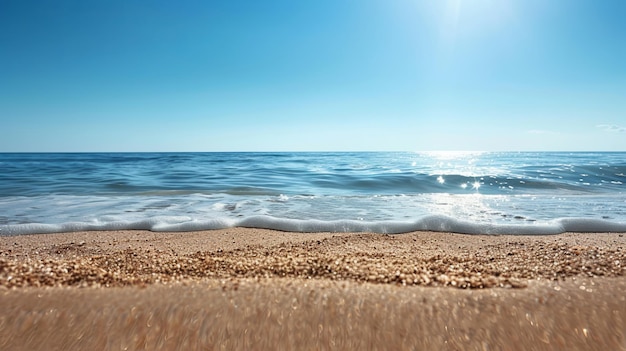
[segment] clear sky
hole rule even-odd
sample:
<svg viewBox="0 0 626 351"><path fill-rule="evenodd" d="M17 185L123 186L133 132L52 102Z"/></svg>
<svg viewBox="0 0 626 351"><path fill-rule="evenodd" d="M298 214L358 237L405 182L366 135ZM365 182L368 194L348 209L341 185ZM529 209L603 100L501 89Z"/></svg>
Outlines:
<svg viewBox="0 0 626 351"><path fill-rule="evenodd" d="M27 151L274 151L377 150L626 150L626 0L297 0L150 1L120 0L0 0L0 152Z"/></svg>

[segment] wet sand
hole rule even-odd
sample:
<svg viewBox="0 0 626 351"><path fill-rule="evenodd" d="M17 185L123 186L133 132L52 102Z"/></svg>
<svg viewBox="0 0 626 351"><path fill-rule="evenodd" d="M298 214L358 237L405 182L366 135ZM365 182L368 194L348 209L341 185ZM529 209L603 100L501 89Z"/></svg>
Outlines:
<svg viewBox="0 0 626 351"><path fill-rule="evenodd" d="M618 233L565 234L550 236L492 236L423 232L394 235L318 233L289 233L257 229L238 228L214 231L179 233L158 233L142 231L88 232L0 237L0 350L76 349L138 350L143 349L305 349L373 349L512 350L597 349L626 350L626 237Z"/></svg>

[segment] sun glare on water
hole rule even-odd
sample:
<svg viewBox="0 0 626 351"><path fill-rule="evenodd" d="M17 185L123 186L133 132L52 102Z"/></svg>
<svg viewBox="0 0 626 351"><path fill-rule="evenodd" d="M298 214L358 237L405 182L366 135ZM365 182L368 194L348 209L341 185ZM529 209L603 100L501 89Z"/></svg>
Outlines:
<svg viewBox="0 0 626 351"><path fill-rule="evenodd" d="M430 151L422 153L431 158L439 160L456 160L477 157L485 153L482 151Z"/></svg>

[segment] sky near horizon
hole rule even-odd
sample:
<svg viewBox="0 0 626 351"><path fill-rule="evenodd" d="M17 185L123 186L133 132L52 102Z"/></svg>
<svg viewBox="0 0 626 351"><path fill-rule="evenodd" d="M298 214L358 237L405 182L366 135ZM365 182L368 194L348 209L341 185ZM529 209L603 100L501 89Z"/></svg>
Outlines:
<svg viewBox="0 0 626 351"><path fill-rule="evenodd" d="M626 151L626 0L384 0L146 1L124 0L90 1L0 0L0 152L191 151L420 151L431 150Z"/></svg>

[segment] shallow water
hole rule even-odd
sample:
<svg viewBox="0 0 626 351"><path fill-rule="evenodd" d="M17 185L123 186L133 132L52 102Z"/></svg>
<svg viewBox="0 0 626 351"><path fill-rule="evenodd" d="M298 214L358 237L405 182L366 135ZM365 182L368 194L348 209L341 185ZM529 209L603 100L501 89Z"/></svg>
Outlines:
<svg viewBox="0 0 626 351"><path fill-rule="evenodd" d="M422 229L471 233L537 234L570 231L626 231L626 153L557 153L517 152L492 153L470 152L381 152L377 153L158 153L0 154L0 234L7 235L83 230L126 229L146 229L155 231L212 229L239 226L259 227L292 231L367 231L395 233Z"/></svg>

